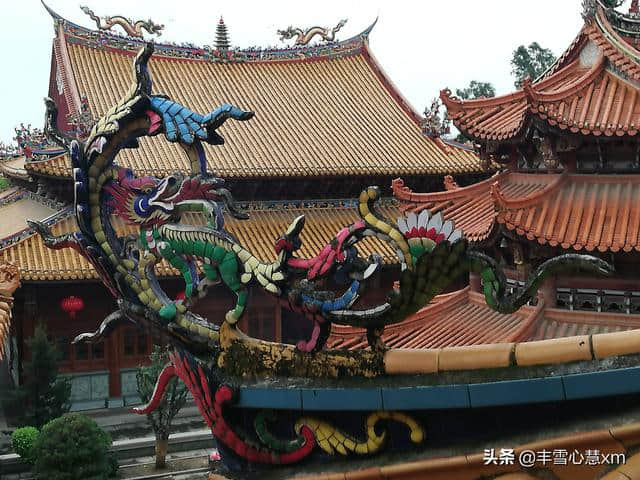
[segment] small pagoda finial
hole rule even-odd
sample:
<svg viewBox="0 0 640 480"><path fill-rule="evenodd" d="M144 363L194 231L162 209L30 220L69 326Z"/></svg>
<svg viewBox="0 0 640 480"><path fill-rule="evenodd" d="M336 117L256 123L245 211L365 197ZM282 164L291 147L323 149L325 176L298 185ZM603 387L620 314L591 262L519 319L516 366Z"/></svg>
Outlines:
<svg viewBox="0 0 640 480"><path fill-rule="evenodd" d="M629 10L629 14L638 15L640 15L640 4L639 0L632 0Z"/></svg>
<svg viewBox="0 0 640 480"><path fill-rule="evenodd" d="M230 47L230 43L227 28L222 16L221 16L216 28L216 33L215 44L216 50L227 51Z"/></svg>

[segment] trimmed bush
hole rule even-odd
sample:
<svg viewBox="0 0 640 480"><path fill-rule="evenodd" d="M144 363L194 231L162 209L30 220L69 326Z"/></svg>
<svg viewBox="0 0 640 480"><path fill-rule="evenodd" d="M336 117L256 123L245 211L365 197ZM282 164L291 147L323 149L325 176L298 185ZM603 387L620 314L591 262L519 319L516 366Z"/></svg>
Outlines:
<svg viewBox="0 0 640 480"><path fill-rule="evenodd" d="M101 429L93 419L80 414L70 413L49 422L42 429L34 448L35 464L34 472L37 479L58 480L103 480L112 475L113 467L109 457L108 449L111 443L111 437Z"/></svg>
<svg viewBox="0 0 640 480"><path fill-rule="evenodd" d="M34 427L29 426L20 428L14 431L11 437L11 441L14 452L16 453L26 461L32 464L33 460L33 449L40 432Z"/></svg>

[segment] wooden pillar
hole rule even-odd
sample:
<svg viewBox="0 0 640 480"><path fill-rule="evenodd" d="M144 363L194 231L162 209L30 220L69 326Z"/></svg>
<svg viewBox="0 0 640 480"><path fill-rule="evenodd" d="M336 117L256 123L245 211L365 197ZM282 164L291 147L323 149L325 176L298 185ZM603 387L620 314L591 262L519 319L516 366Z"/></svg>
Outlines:
<svg viewBox="0 0 640 480"><path fill-rule="evenodd" d="M480 292L482 291L481 282L481 278L479 274L470 271L469 276L469 282L470 290L474 292Z"/></svg>
<svg viewBox="0 0 640 480"><path fill-rule="evenodd" d="M116 329L112 334L107 336L105 348L105 352L107 356L107 361L109 373L109 397L119 397L121 394L120 367L120 349L121 329Z"/></svg>
<svg viewBox="0 0 640 480"><path fill-rule="evenodd" d="M548 276L543 282L539 289L538 294L538 298L544 301L545 308L555 308L556 306L557 295L556 288L556 276Z"/></svg>

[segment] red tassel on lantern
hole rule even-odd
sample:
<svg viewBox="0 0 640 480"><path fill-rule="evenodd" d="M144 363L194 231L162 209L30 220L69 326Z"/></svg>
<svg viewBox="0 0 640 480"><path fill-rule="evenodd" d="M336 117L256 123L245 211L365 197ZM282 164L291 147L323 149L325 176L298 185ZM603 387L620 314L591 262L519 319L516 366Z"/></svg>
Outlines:
<svg viewBox="0 0 640 480"><path fill-rule="evenodd" d="M82 298L77 297L73 296L68 296L70 297L63 298L60 303L61 309L67 313L71 319L75 318L76 314L84 309L84 302Z"/></svg>

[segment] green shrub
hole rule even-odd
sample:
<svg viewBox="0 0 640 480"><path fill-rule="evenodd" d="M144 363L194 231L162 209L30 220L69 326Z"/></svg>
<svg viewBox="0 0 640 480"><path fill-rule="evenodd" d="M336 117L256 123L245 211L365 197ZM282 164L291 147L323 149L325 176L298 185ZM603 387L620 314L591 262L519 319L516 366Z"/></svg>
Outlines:
<svg viewBox="0 0 640 480"><path fill-rule="evenodd" d="M33 447L40 433L37 428L29 426L20 428L14 431L11 437L12 446L14 451L27 462L32 463L33 459Z"/></svg>
<svg viewBox="0 0 640 480"><path fill-rule="evenodd" d="M110 436L100 428L94 420L83 415L71 413L55 419L46 424L42 429L34 448L35 463L34 472L37 479L58 480L102 480L107 478L113 473L113 465L108 452L111 441Z"/></svg>
<svg viewBox="0 0 640 480"><path fill-rule="evenodd" d="M1 191L9 187L10 186L9 181L5 178L0 176L0 191Z"/></svg>

